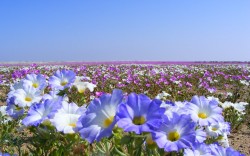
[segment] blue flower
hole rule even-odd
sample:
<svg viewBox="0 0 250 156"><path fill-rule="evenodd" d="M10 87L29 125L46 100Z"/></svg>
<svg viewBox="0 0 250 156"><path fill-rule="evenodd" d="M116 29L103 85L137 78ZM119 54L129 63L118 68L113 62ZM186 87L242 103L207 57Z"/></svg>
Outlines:
<svg viewBox="0 0 250 156"><path fill-rule="evenodd" d="M184 156L211 156L211 151L208 145L204 143L201 144L197 143L192 146L192 150L187 148L187 149L184 150Z"/></svg>
<svg viewBox="0 0 250 156"><path fill-rule="evenodd" d="M211 152L213 155L220 156L244 156L244 154L242 154L237 151L236 151L230 147L226 148L223 148L223 147L216 144L211 144L210 146Z"/></svg>
<svg viewBox="0 0 250 156"><path fill-rule="evenodd" d="M94 99L89 105L87 109L86 114L83 114L79 119L77 123L77 128L82 138L87 140L91 143L95 141L99 141L104 137L109 137L112 133L113 128L115 125L118 119L116 115L118 106L122 102L123 96L122 91L117 89L113 90L112 95L108 94L104 94L98 99Z"/></svg>
<svg viewBox="0 0 250 156"><path fill-rule="evenodd" d="M67 70L63 69L62 71L58 70L56 72L53 76L49 78L49 83L51 87L51 88L59 90L62 90L69 87L73 85L74 81L75 81L76 75L72 70Z"/></svg>
<svg viewBox="0 0 250 156"><path fill-rule="evenodd" d="M8 153L2 153L0 150L0 156L12 156Z"/></svg>
<svg viewBox="0 0 250 156"><path fill-rule="evenodd" d="M46 80L44 76L40 74L36 75L37 74L28 74L24 80L23 79L23 83L25 83L39 90L43 90L47 85Z"/></svg>
<svg viewBox="0 0 250 156"><path fill-rule="evenodd" d="M203 128L199 128L195 130L196 134L196 142L199 143L203 143L206 139L207 135L206 132L204 132Z"/></svg>
<svg viewBox="0 0 250 156"><path fill-rule="evenodd" d="M219 121L223 121L222 110L218 105L218 103L216 100L212 100L210 101L203 96L199 97L198 96L194 96L191 101L192 102L188 103L186 107L188 112L191 114L191 118L192 118L194 122L196 122L201 126L207 126L210 124L214 123L218 123Z"/></svg>
<svg viewBox="0 0 250 156"><path fill-rule="evenodd" d="M143 132L150 132L160 126L162 122L162 117L165 111L165 108L160 108L162 101L157 99L152 100L144 94L140 94L138 95L134 93L131 93L128 97L127 101L119 106L119 109L117 115L119 117L119 121L117 123L118 127L123 128L125 132L135 132L136 134L140 134Z"/></svg>
<svg viewBox="0 0 250 156"><path fill-rule="evenodd" d="M61 106L61 103L55 102L51 100L46 100L42 103L37 103L31 106L28 112L28 115L24 118L22 122L25 126L29 126L34 125L32 126L37 126L44 121L50 118L53 118L54 116L54 115Z"/></svg>
<svg viewBox="0 0 250 156"><path fill-rule="evenodd" d="M180 115L174 112L172 116L174 117L170 118L169 118L165 116L163 117L164 121L160 128L156 131L152 132L152 135L153 139L157 144L160 148L164 148L164 150L168 152L181 150L181 149L190 147L193 145L191 144L195 142L195 126L196 124L191 120L190 115L186 115L184 114Z"/></svg>
<svg viewBox="0 0 250 156"><path fill-rule="evenodd" d="M6 110L8 115L15 119L16 119L22 115L24 114L24 109L19 107L15 104L15 97L11 97L10 99L7 99L7 106Z"/></svg>

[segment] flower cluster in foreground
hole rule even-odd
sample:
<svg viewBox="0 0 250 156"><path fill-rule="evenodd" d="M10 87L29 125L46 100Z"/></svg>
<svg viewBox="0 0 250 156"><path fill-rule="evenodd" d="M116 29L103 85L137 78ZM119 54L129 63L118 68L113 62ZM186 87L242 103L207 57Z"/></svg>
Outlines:
<svg viewBox="0 0 250 156"><path fill-rule="evenodd" d="M243 155L229 147L227 136L230 132L230 124L224 121L224 117L222 115L223 109L219 106L219 102L214 98L207 98L204 96L194 96L190 101L176 102L161 100L167 96L171 96L166 93L158 95L154 100L143 94L131 93L127 95L121 89L113 89L112 93L103 93L95 98L89 103L80 105L74 102L72 97L79 95L84 96L86 90L92 92L96 86L89 82L83 82L81 77L78 77L72 70L63 70L59 70L52 76L47 81L45 76L40 74L29 74L22 80L16 83L12 86L7 99L7 107L1 112L5 112L14 119L22 118L22 124L28 128L50 123L50 126L55 127L58 133L71 134L79 134L82 139L86 140L91 144L100 142L105 138L112 138L119 132L121 137L126 136L130 136L142 138L141 148L145 149L154 144L154 148L161 149L165 152L173 152L182 153L187 156L196 155L235 155ZM113 140L114 147L120 143ZM118 148L123 148L118 146L114 148Z"/></svg>

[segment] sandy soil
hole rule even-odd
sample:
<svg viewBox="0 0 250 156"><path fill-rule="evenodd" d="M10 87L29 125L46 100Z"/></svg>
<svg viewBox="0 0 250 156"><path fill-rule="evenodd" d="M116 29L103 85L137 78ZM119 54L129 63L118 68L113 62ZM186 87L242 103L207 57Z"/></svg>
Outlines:
<svg viewBox="0 0 250 156"><path fill-rule="evenodd" d="M239 151L243 154L247 155L245 156L250 156L250 120L249 120L245 123L244 123L238 131L233 133L233 132L228 136L229 140L230 146ZM250 118L249 116L248 120Z"/></svg>

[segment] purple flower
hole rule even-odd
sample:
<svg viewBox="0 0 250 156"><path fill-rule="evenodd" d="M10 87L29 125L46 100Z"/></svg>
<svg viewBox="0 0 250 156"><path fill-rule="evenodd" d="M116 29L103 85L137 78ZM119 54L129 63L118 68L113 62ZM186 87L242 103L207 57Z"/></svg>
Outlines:
<svg viewBox="0 0 250 156"><path fill-rule="evenodd" d="M165 110L165 109L160 107L162 101L157 99L152 100L144 94L140 94L138 95L134 93L131 93L128 97L127 101L126 102L121 104L118 111L117 115L119 118L117 125L122 128L127 132L135 132L136 134L140 134L143 132L150 132L160 126L162 121L162 115L164 114Z"/></svg>

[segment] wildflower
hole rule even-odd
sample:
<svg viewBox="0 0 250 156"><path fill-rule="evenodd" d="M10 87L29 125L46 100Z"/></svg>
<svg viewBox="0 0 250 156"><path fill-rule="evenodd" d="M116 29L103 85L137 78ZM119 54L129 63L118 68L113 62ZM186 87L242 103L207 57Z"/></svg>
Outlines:
<svg viewBox="0 0 250 156"><path fill-rule="evenodd" d="M30 107L29 112L28 110L28 114L22 121L22 122L25 126L29 126L34 125L32 126L37 126L44 121L48 119L53 117L57 110L58 109L62 106L61 105L60 103L55 103L54 101L50 100L45 100L44 102L40 103L36 103Z"/></svg>
<svg viewBox="0 0 250 156"><path fill-rule="evenodd" d="M223 133L225 133L229 134L230 128L229 124L225 122L217 122L219 123L214 123L209 125L209 126L206 127L206 131L208 135L208 136L216 138L221 135L223 135Z"/></svg>
<svg viewBox="0 0 250 156"><path fill-rule="evenodd" d="M249 104L245 102L240 102L238 103L234 103L233 105L234 109L241 113L242 114L246 114L244 113L245 109L245 106Z"/></svg>
<svg viewBox="0 0 250 156"><path fill-rule="evenodd" d="M76 129L76 124L80 116L86 112L86 108L83 106L84 107L79 107L74 103L68 103L64 101L62 103L62 107L55 113L54 117L50 120L54 126L55 126L58 131L62 131L64 133L75 133Z"/></svg>
<svg viewBox="0 0 250 156"><path fill-rule="evenodd" d="M41 96L41 92L30 86L24 86L24 88L23 89L19 89L15 90L14 94L13 92L13 96L15 99L15 104L16 104L20 107L26 107L26 106L30 107L33 103L38 102L40 101L42 97Z"/></svg>
<svg viewBox="0 0 250 156"><path fill-rule="evenodd" d="M154 98L162 100L167 100L165 99L169 96L171 96L171 95L167 93L164 91L163 92L159 94Z"/></svg>
<svg viewBox="0 0 250 156"><path fill-rule="evenodd" d="M181 150L181 149L190 147L195 140L195 124L194 122L190 122L191 120L190 115L186 115L184 114L180 115L176 113L173 113L173 117L172 118L164 117L163 119L164 121L160 128L152 133L153 140L155 141L160 148L164 148L164 150L168 152Z"/></svg>
<svg viewBox="0 0 250 156"><path fill-rule="evenodd" d="M226 148L229 147L229 143L228 138L226 133L223 133L222 135L218 137L218 142L221 146Z"/></svg>
<svg viewBox="0 0 250 156"><path fill-rule="evenodd" d="M15 98L13 97L9 99L7 99L7 106L6 111L8 115L15 119L16 119L22 115L23 115L24 111L24 109L19 107L15 104Z"/></svg>
<svg viewBox="0 0 250 156"><path fill-rule="evenodd" d="M95 87L97 86L93 84L88 82L79 82L73 85L77 86L76 87L79 93L84 93L86 89L88 89L92 92L93 92Z"/></svg>
<svg viewBox="0 0 250 156"><path fill-rule="evenodd" d="M220 103L221 107L224 109L228 108L233 107L233 103L231 102L225 101L224 103Z"/></svg>
<svg viewBox="0 0 250 156"><path fill-rule="evenodd" d="M150 132L154 129L159 127L161 124L162 116L165 111L165 109L160 107L162 101L157 99L152 100L144 94L140 94L138 95L134 93L131 93L128 97L128 98L126 102L121 104L118 111L117 115L119 118L117 125L122 128L127 132L135 132L136 134L140 134L143 132Z"/></svg>
<svg viewBox="0 0 250 156"><path fill-rule="evenodd" d="M200 126L204 126L221 121L223 121L222 110L219 106L218 108L218 103L216 100L212 100L210 101L204 97L203 96L199 97L198 96L194 96L191 101L191 102L188 103L186 107L190 114L193 121L198 123Z"/></svg>
<svg viewBox="0 0 250 156"><path fill-rule="evenodd" d="M68 97L66 96L60 96L58 95L59 91L57 90L52 90L54 91L50 91L49 94L44 94L42 98L43 101L47 100L47 99L55 101L68 101Z"/></svg>
<svg viewBox="0 0 250 156"><path fill-rule="evenodd" d="M239 152L234 150L230 147L226 148L224 148L216 144L210 144L211 154L218 156L244 156L244 155L239 153Z"/></svg>
<svg viewBox="0 0 250 156"><path fill-rule="evenodd" d="M203 128L199 128L195 130L196 136L195 140L196 138L195 142L198 143L203 143L206 139L207 135L206 132L204 132Z"/></svg>
<svg viewBox="0 0 250 156"><path fill-rule="evenodd" d="M193 145L192 148L193 149L191 149L188 148L184 150L184 156L211 156L211 151L209 147L209 146L204 143L201 144L197 143Z"/></svg>
<svg viewBox="0 0 250 156"><path fill-rule="evenodd" d="M0 150L0 156L12 156L8 153L2 153Z"/></svg>
<svg viewBox="0 0 250 156"><path fill-rule="evenodd" d="M7 123L7 122L12 120L7 114L6 110L7 106L0 106L0 117L4 117L3 122L6 123Z"/></svg>
<svg viewBox="0 0 250 156"><path fill-rule="evenodd" d="M56 72L53 76L49 78L49 83L51 87L58 90L62 90L69 87L74 83L76 74L72 71L71 70L67 70L63 69L62 71L58 70Z"/></svg>
<svg viewBox="0 0 250 156"><path fill-rule="evenodd" d="M28 74L24 80L22 81L25 83L39 90L43 90L47 85L46 80L43 75L39 74L38 75L34 74Z"/></svg>
<svg viewBox="0 0 250 156"><path fill-rule="evenodd" d="M117 109L121 102L122 102L123 96L122 91L117 89L113 90L112 95L108 94L104 94L98 99L94 99L89 105L85 114L82 115L79 119L77 123L77 128L82 138L86 139L87 140L91 143L95 141L99 141L104 137L108 137L112 134L112 130L116 123L118 119L116 113L117 115Z"/></svg>

